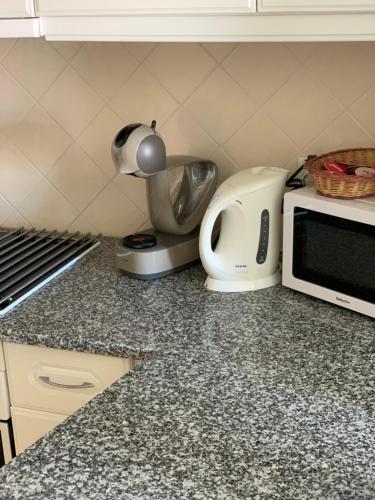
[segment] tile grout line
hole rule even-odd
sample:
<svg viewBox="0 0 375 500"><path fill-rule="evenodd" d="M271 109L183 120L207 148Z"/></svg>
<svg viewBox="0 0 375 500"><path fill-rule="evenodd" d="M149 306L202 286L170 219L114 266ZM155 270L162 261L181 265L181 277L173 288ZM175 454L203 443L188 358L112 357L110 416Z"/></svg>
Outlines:
<svg viewBox="0 0 375 500"><path fill-rule="evenodd" d="M2 63L2 62L7 56L16 44L18 40L19 39L14 39L13 43L10 44L10 45L0 59L0 63Z"/></svg>
<svg viewBox="0 0 375 500"><path fill-rule="evenodd" d="M79 51L74 58L69 63L70 68L89 86L92 91L96 93L97 97L104 102L104 107L109 106L109 103L127 81L134 75L141 65L138 59L136 58L125 49L128 55L130 55L136 62L136 66L133 72L129 75L122 81L120 85L111 96L107 99L100 95L97 91L92 85L90 81L86 79L86 77L81 74L72 64L76 58L83 47Z"/></svg>
<svg viewBox="0 0 375 500"><path fill-rule="evenodd" d="M112 97L110 101L112 101L122 89L124 85L126 85L139 69L141 69L153 80L154 80L157 85L159 85L162 90L167 93L169 97L173 102L176 106L174 110L162 121L158 120L158 128L161 128L171 117L178 108L179 108L180 104L167 90L142 64L136 70L124 83ZM108 106L115 115L120 119L123 124L124 121L117 111L109 101Z"/></svg>
<svg viewBox="0 0 375 500"><path fill-rule="evenodd" d="M79 134L76 138L71 136L71 134L62 127L48 112L40 101L65 70L69 67L75 72L77 71L71 64L75 57L70 61L68 61L60 55L66 63L60 72L56 76L44 93L37 100L30 94L34 102L31 110L26 113L20 121L20 124L30 111L39 105L44 111L58 126L62 130L73 140L64 150L50 167L46 173L40 170L28 156L22 151L11 141L12 144L22 156L28 159L37 171L60 195L77 214L69 227L77 220L108 186L113 180L115 176L111 178L83 149L78 142L79 138L84 132L94 121L101 112L108 106L108 101L103 100L86 80L78 73L78 75L90 88L96 94L103 105L88 124ZM103 187L88 204L81 209L76 208L66 197L64 193L60 191L57 185L49 178L48 173L55 167L58 162L73 144L77 144L85 155L99 168L102 173L109 178ZM20 207L30 195L35 191L42 181L42 178L30 193L27 194L20 204ZM136 205L120 190L121 194L125 197L128 202L132 204L135 209L143 213L143 211ZM23 213L18 210L9 200L7 200L12 208L16 210L19 214L27 220ZM134 74L141 65L142 64L138 64L130 77ZM13 80L17 83L19 82L10 74ZM138 63L139 59L132 56ZM155 50L155 46L150 54ZM52 47L56 52L56 48ZM28 93L27 89L23 88ZM119 188L114 184L118 190ZM7 73L9 72L4 68ZM76 55L80 52L78 51Z"/></svg>
<svg viewBox="0 0 375 500"><path fill-rule="evenodd" d="M224 145L228 143L232 137L242 129L251 119L256 113L262 110L274 125L284 134L288 137L295 146L297 150L300 150L301 145L297 144L295 140L275 122L271 115L267 112L266 106L272 98L275 95L295 76L306 68L308 64L314 56L319 51L317 50L307 61L303 62L289 78L284 82L282 86L277 89L264 103L259 106L256 111L239 130L234 133L228 140ZM343 114L345 110L345 106L333 95L329 88L328 88L318 79L317 83L321 85L328 91L329 95L334 98L335 102L342 108L342 112L340 113L327 125L322 133L327 130L332 123ZM315 140L323 134L319 134L315 138L311 139L311 141L302 146L302 150Z"/></svg>
<svg viewBox="0 0 375 500"><path fill-rule="evenodd" d="M29 156L29 155L19 148L16 143L14 143L13 139L9 136L9 140L15 149L23 155L36 169L47 181L48 179L48 173L52 170L55 165L71 146L72 146L73 142L70 142L49 168L46 172L42 171L39 166L35 164L33 160ZM70 139L75 140L53 119L41 105L37 102L25 116L25 117L39 105L43 110L54 123L69 136ZM17 126L22 123L22 120Z"/></svg>
<svg viewBox="0 0 375 500"><path fill-rule="evenodd" d="M357 103L368 94L373 91L375 91L375 80L374 83L372 83L368 89L367 89L350 104L347 109L348 111Z"/></svg>
<svg viewBox="0 0 375 500"><path fill-rule="evenodd" d="M144 68L159 84L178 104L178 105L182 106L191 96L209 77L215 70L219 64L210 54L209 56L214 63L214 67L198 84L187 96L181 100L174 95L169 90L157 77L152 71L147 68L147 64ZM145 64L154 51L152 51L148 57L144 61ZM207 54L203 47L199 47L204 51ZM200 45L197 43L191 43L195 45Z"/></svg>
<svg viewBox="0 0 375 500"><path fill-rule="evenodd" d="M290 78L284 82L282 86L281 86L264 102L259 104L252 99L252 101L255 105L254 111L242 125L232 134L230 136L223 144L223 146L227 144L242 128L246 126L247 123L260 111L264 111L275 126L280 130L295 144L294 140L279 127L268 114L265 110L265 106L271 99L293 76L297 74L300 68L298 68ZM234 81L238 84L241 89L251 98L251 95L249 95L249 91L242 86L226 69L227 68L222 68L225 73Z"/></svg>
<svg viewBox="0 0 375 500"><path fill-rule="evenodd" d="M182 109L189 117L192 121L197 127L205 132L210 139L215 145L215 151L222 146L211 136L210 132L205 129L188 110L186 107L187 102L204 83L208 81L208 80L222 64L214 58L211 54L209 54L207 50L199 44L203 50L208 53L210 57L215 63L213 68L189 94L180 104L180 110ZM232 52L236 49L234 48Z"/></svg>
<svg viewBox="0 0 375 500"><path fill-rule="evenodd" d="M60 190L56 188L54 184L47 178L43 178L48 183L50 187L56 191L64 200L69 206L73 211L79 213L78 211ZM37 189L41 184L44 181L41 179L34 188L23 200L20 205L20 208L24 203ZM23 213L20 209L20 211L23 216Z"/></svg>
<svg viewBox="0 0 375 500"><path fill-rule="evenodd" d="M325 128L314 137L302 146L299 146L300 152L301 156L303 152L307 152L307 151L315 141L319 140L334 123L338 121L347 113L346 109L343 109L342 111L329 122Z"/></svg>
<svg viewBox="0 0 375 500"><path fill-rule="evenodd" d="M257 113L262 110L277 128L283 132L291 141L295 145L297 149L300 147L289 134L284 131L278 124L274 122L273 118L269 115L265 108L265 107L276 94L285 86L300 72L304 69L321 48L320 46L307 60L302 61L283 43L282 45L290 52L296 62L296 68L280 86L263 102L259 104L255 101L252 101L256 104L256 108L254 112L242 126L230 136L224 144L224 145L228 143L251 119ZM224 67L221 68L228 74L228 76L232 79L245 91L247 95L251 98L251 96L246 88L232 76L230 72ZM228 59L229 59L229 55L223 62ZM234 49L231 54L233 55Z"/></svg>
<svg viewBox="0 0 375 500"><path fill-rule="evenodd" d="M353 115L352 114L348 108L347 113L348 115L356 124L371 140L375 141L375 133L374 135L366 129L364 127L358 119Z"/></svg>
<svg viewBox="0 0 375 500"><path fill-rule="evenodd" d="M17 212L19 215L27 220L27 222L31 224L31 223L9 199L2 191L1 194L2 198L3 197L13 210ZM22 200L21 204L23 202Z"/></svg>

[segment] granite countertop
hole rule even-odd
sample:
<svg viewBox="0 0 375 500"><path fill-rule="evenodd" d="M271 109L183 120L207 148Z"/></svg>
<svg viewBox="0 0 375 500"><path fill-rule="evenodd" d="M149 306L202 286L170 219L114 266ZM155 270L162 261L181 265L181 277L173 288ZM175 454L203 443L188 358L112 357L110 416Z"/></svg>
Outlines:
<svg viewBox="0 0 375 500"><path fill-rule="evenodd" d="M116 383L0 471L0 499L249 499L375 499L375 375L374 370L375 324L371 319L288 290L280 286L249 293L225 294L209 292L203 288L204 274L199 266L162 280L149 283L131 280L117 273L113 265L112 241L106 239L100 248L0 321L0 338L11 341L122 356L152 353L146 362Z"/></svg>

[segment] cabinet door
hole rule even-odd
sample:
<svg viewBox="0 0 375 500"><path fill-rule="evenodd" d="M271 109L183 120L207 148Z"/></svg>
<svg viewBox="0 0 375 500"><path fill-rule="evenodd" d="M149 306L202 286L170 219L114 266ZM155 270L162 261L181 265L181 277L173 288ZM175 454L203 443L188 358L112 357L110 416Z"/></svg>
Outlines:
<svg viewBox="0 0 375 500"><path fill-rule="evenodd" d="M255 11L256 0L135 0L63 0L38 0L37 9L38 13L45 16L92 15L120 15L143 14L176 14L193 13L197 14L214 13L247 13Z"/></svg>
<svg viewBox="0 0 375 500"><path fill-rule="evenodd" d="M16 451L17 455L21 453L41 438L48 432L64 421L67 417L66 415L56 414L46 412L42 412L20 408L12 407L11 409L11 413Z"/></svg>
<svg viewBox="0 0 375 500"><path fill-rule="evenodd" d="M9 425L5 422L0 422L0 448L3 448L0 451L0 467L5 464L9 463L12 459L11 439Z"/></svg>
<svg viewBox="0 0 375 500"><path fill-rule="evenodd" d="M281 12L365 12L371 12L375 11L375 0L258 0L258 12L272 12L276 13Z"/></svg>
<svg viewBox="0 0 375 500"><path fill-rule="evenodd" d="M0 0L0 18L11 18L34 17L34 7L33 0Z"/></svg>
<svg viewBox="0 0 375 500"><path fill-rule="evenodd" d="M10 405L8 388L7 379L5 371L0 371L0 420L7 420L10 418L9 411Z"/></svg>

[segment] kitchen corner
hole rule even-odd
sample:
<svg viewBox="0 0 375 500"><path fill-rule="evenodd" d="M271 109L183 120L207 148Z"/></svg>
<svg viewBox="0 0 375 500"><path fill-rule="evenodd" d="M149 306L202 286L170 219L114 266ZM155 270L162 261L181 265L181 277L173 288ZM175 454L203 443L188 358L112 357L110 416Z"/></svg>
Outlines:
<svg viewBox="0 0 375 500"><path fill-rule="evenodd" d="M100 247L78 264L21 305L0 323L0 336L4 341L33 344L121 356L149 354L149 359L131 373L125 376L0 471L0 498L83 498L87 499L154 498L373 498L375 489L373 469L374 429L373 403L374 389L373 367L374 323L372 319L280 287L273 287L253 293L229 294L211 293L202 287L204 276L200 265L155 282L126 280L115 270L113 262L113 240L105 239Z"/></svg>
<svg viewBox="0 0 375 500"><path fill-rule="evenodd" d="M0 2L0 500L375 500L375 0L11 0Z"/></svg>

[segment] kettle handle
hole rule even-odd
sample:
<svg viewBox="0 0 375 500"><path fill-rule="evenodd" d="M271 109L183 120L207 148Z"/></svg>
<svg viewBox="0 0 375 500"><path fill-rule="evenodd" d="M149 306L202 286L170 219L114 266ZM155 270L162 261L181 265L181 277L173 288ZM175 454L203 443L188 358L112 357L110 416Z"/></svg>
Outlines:
<svg viewBox="0 0 375 500"><path fill-rule="evenodd" d="M199 252L202 263L207 273L210 274L210 270L215 264L217 257L212 249L212 235L215 223L218 217L231 203L228 199L227 199L220 203L221 199L216 203L212 201L211 202L204 216L201 224L199 242Z"/></svg>

